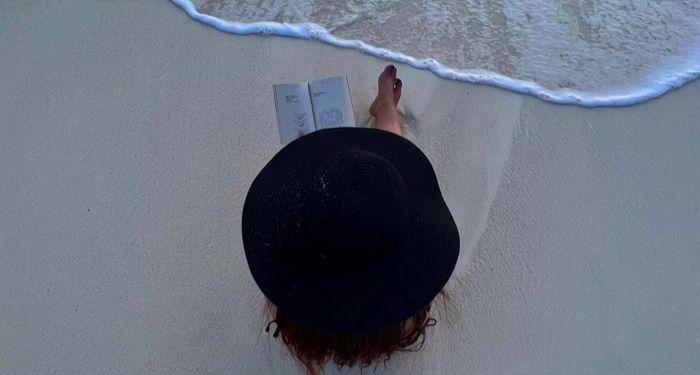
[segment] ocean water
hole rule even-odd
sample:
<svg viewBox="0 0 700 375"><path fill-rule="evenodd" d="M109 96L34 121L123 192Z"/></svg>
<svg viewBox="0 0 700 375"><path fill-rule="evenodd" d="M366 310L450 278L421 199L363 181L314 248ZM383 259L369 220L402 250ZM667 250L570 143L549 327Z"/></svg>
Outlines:
<svg viewBox="0 0 700 375"><path fill-rule="evenodd" d="M389 0L341 1L319 0L172 0L194 18L225 31L241 34L262 33L314 39L342 47L355 48L392 61L405 62L419 68L429 69L442 77L497 86L519 92L531 94L552 102L596 106L633 104L656 97L700 76L700 0L565 0L561 1L531 0Z"/></svg>

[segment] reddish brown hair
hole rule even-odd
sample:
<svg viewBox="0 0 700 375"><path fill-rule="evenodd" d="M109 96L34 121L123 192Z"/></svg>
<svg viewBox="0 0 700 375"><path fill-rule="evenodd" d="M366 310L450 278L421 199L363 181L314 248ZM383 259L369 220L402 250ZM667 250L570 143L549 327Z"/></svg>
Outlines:
<svg viewBox="0 0 700 375"><path fill-rule="evenodd" d="M393 352L398 351L408 352L421 350L425 339L425 328L436 325L436 320L429 317L430 303L413 316L401 322L378 331L365 334L351 335L334 335L308 329L288 317L281 311L276 311L276 307L266 298L265 311L269 319L275 319L279 329L279 333L284 343L294 357L306 370L308 375L316 375L330 359L340 368L344 366L352 367L358 365L362 368L366 368L376 360L383 357L385 361L389 360ZM450 299L446 292L442 290L439 295L443 297L443 302ZM412 347L417 341L422 338L419 345Z"/></svg>

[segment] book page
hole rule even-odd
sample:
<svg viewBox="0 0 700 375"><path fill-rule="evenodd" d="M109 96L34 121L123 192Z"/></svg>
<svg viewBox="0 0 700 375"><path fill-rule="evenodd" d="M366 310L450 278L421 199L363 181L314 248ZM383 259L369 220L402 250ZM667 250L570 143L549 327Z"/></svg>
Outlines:
<svg viewBox="0 0 700 375"><path fill-rule="evenodd" d="M277 119L281 138L281 143L284 145L304 135L312 132L316 130L313 117L313 112L307 83L293 83L289 84L277 84L273 85L277 115Z"/></svg>
<svg viewBox="0 0 700 375"><path fill-rule="evenodd" d="M321 129L346 126L356 127L352 106L349 88L346 76L340 76L313 81L309 83L314 116L317 129Z"/></svg>

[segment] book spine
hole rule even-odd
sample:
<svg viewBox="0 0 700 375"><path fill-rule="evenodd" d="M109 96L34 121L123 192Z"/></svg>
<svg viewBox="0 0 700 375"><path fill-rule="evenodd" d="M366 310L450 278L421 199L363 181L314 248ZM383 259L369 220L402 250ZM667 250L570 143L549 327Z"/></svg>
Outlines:
<svg viewBox="0 0 700 375"><path fill-rule="evenodd" d="M280 116L278 104L279 97L278 99L277 89L276 85L273 85L273 94L274 98L273 98L275 106L277 124L278 126L278 131L280 135L280 144L284 144L284 142L282 130L282 126L280 120Z"/></svg>
<svg viewBox="0 0 700 375"><path fill-rule="evenodd" d="M353 121L353 123L352 125L356 127L357 125L355 121L355 117L353 104L351 95L351 91L349 87L349 83L348 78L346 73L345 75L345 80L348 97L349 101L350 101L351 113Z"/></svg>
<svg viewBox="0 0 700 375"><path fill-rule="evenodd" d="M313 127L314 125L314 131L318 130L318 127L316 123L316 113L314 105L314 99L311 92L310 83L308 82L306 83L307 87L307 91L309 98L310 106L311 104Z"/></svg>

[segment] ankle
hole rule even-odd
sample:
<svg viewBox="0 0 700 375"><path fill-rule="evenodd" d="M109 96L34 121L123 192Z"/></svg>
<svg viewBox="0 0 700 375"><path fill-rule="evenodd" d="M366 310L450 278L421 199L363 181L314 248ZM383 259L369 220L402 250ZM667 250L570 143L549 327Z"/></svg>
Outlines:
<svg viewBox="0 0 700 375"><path fill-rule="evenodd" d="M396 108L393 101L389 98L386 99L379 99L374 102L372 108L371 114L376 117L378 117L389 114L396 114Z"/></svg>

